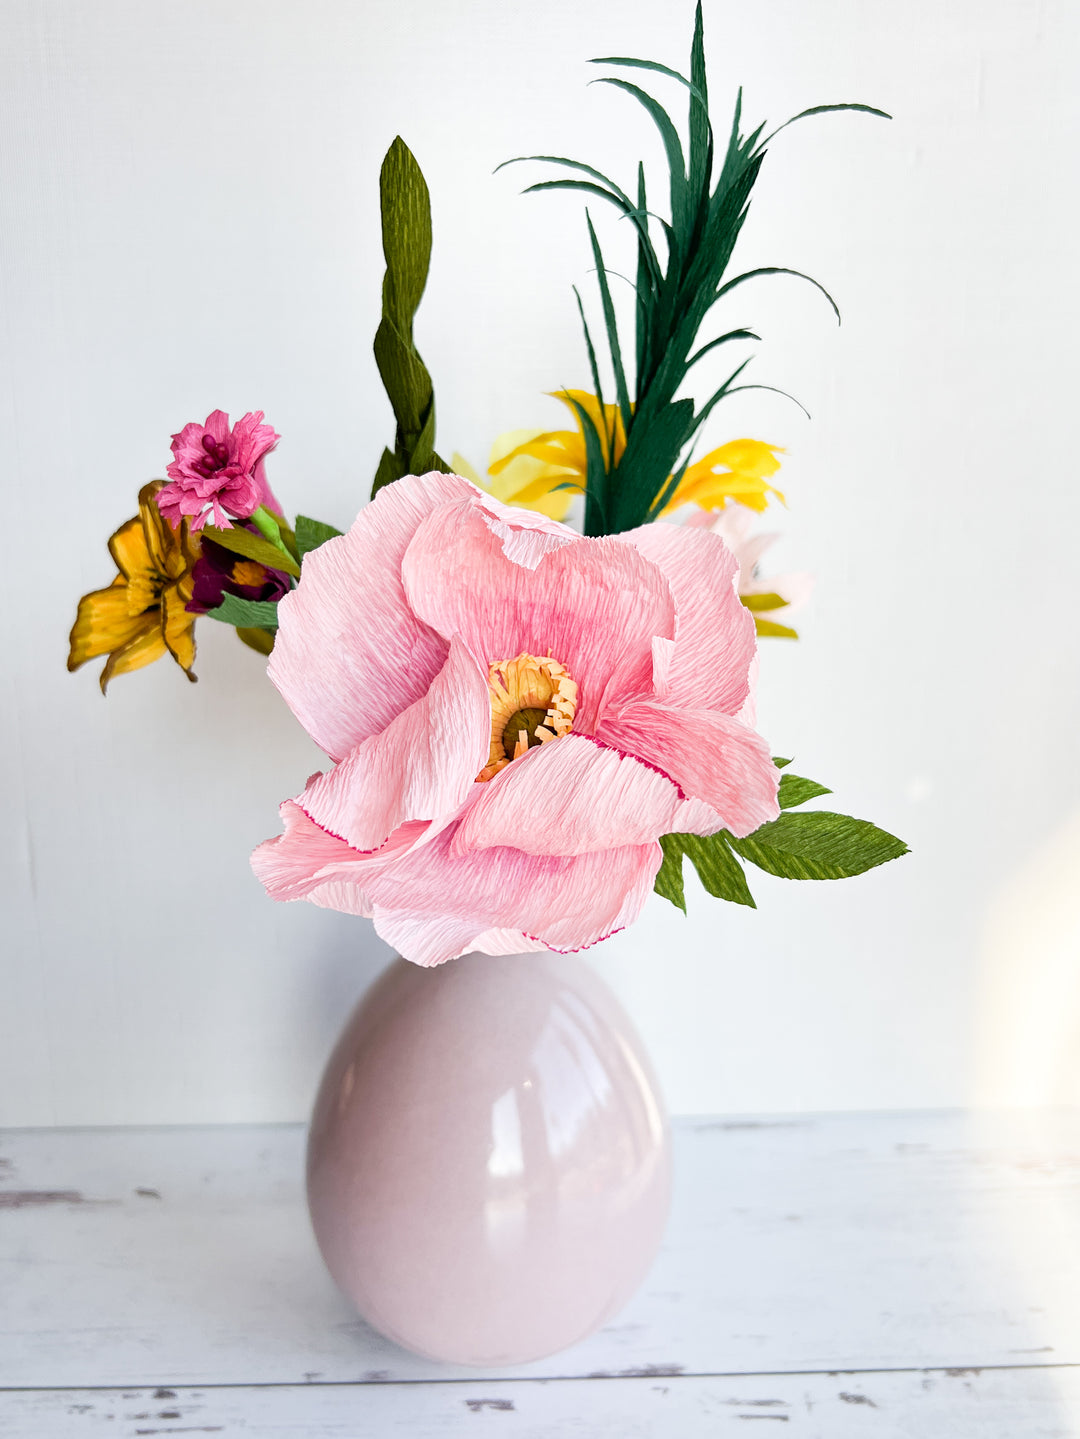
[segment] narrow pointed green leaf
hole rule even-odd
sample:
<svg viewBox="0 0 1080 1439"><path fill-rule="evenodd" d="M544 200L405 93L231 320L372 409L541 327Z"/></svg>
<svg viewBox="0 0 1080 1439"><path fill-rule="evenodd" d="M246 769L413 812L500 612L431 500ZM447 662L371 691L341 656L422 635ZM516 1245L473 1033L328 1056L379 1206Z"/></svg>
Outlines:
<svg viewBox="0 0 1080 1439"><path fill-rule="evenodd" d="M231 552L270 568L285 572L295 578L299 577L300 567L292 557L265 538L239 526L224 529L208 524L201 531L205 537Z"/></svg>
<svg viewBox="0 0 1080 1439"><path fill-rule="evenodd" d="M297 515L295 528L297 546L302 558L330 539L339 536L342 532L330 525L304 515Z"/></svg>
<svg viewBox="0 0 1080 1439"><path fill-rule="evenodd" d="M601 249L588 211L586 211L587 226L596 267L611 358L614 372L617 399L625 432L629 435L632 416L615 314Z"/></svg>
<svg viewBox="0 0 1080 1439"><path fill-rule="evenodd" d="M509 165L533 161L542 162L559 165L577 170L587 174L607 187L621 203L629 209L633 208L632 202L617 184L607 176L589 165L563 157L544 155L533 155L514 158L503 162L495 169L494 173Z"/></svg>
<svg viewBox="0 0 1080 1439"><path fill-rule="evenodd" d="M670 172L670 182L672 222L676 229L685 227L688 219L687 180L683 151L676 128L665 110L653 97L634 84L614 77L604 77L592 83L610 85L626 92L636 99L646 109L660 133L664 145Z"/></svg>
<svg viewBox="0 0 1080 1439"><path fill-rule="evenodd" d="M794 116L777 128L762 142L763 146L769 144L776 135L789 126L804 118L821 114L845 111L853 111L867 113L881 118L890 119L894 118L888 113L876 107L858 103L841 103L810 107Z"/></svg>
<svg viewBox="0 0 1080 1439"><path fill-rule="evenodd" d="M776 593L752 593L740 595L740 599L745 608L755 613L773 610L786 606L789 602L782 596Z"/></svg>
<svg viewBox="0 0 1080 1439"><path fill-rule="evenodd" d="M819 290L829 302L840 324L841 320L840 312L834 299L820 283L802 272L784 267L761 267L740 275L720 286L715 293L718 300L739 285L750 279L766 275L784 274L802 278Z"/></svg>
<svg viewBox="0 0 1080 1439"><path fill-rule="evenodd" d="M708 96L704 49L702 5L699 0L695 12L694 33L691 52L691 94L689 106L689 183L692 197L696 200L709 194L712 136L708 107Z"/></svg>
<svg viewBox="0 0 1080 1439"><path fill-rule="evenodd" d="M773 756L773 762L776 767L782 769L787 767L792 763L792 759L788 758Z"/></svg>
<svg viewBox="0 0 1080 1439"><path fill-rule="evenodd" d="M755 616L755 628L758 637L768 637L798 639L798 632L793 628L782 625L777 622Z"/></svg>
<svg viewBox="0 0 1080 1439"><path fill-rule="evenodd" d="M687 371L707 354L719 346L728 342L736 340L751 340L760 342L760 336L748 329L740 328L728 332L709 342L698 350L686 363Z"/></svg>
<svg viewBox="0 0 1080 1439"><path fill-rule="evenodd" d="M564 392L579 419L582 429L586 452L587 471L585 496L586 508L584 531L587 536L597 536L610 532L607 517L608 496L606 483L607 475L603 445L598 431L588 411L568 393Z"/></svg>
<svg viewBox="0 0 1080 1439"><path fill-rule="evenodd" d="M812 780L791 774L784 774L781 778L778 795L778 802L781 808L785 810L798 806L814 798L833 793L830 789Z"/></svg>
<svg viewBox="0 0 1080 1439"><path fill-rule="evenodd" d="M579 291L575 286L573 290L583 328L593 384L598 403L600 414L604 415L604 402L597 361L596 352L584 311ZM608 439L605 433L605 442L603 454L605 475L611 464L614 452L614 435Z"/></svg>
<svg viewBox="0 0 1080 1439"><path fill-rule="evenodd" d="M778 819L762 826L747 838L728 837L728 842L738 855L782 879L821 880L851 877L908 853L908 847L900 840L866 821L826 811L791 812L783 811Z"/></svg>
<svg viewBox="0 0 1080 1439"><path fill-rule="evenodd" d="M704 103L705 98L703 93L694 82L672 68L658 62L622 57L599 57L591 59L588 63L610 65L627 68L633 68L662 74L679 82Z"/></svg>

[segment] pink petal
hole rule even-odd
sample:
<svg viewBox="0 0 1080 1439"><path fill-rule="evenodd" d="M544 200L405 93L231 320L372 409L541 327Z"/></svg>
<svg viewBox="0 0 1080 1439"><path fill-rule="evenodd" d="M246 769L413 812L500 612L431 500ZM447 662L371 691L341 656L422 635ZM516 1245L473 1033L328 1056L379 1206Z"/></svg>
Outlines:
<svg viewBox="0 0 1080 1439"><path fill-rule="evenodd" d="M398 714L423 696L446 660L447 641L411 612L402 586L401 561L418 525L438 507L476 493L474 486L457 477L434 473L420 477L407 477L381 490L344 536L329 541L305 557L299 586L278 604L279 631L267 671L300 722L331 758L340 758L361 741L381 731Z"/></svg>
<svg viewBox="0 0 1080 1439"><path fill-rule="evenodd" d="M650 761L672 777L689 798L702 801L718 814L724 827L741 837L779 814L776 798L779 776L764 738L733 716L702 709L674 709L648 700L626 704L619 713L606 713L597 735L604 742Z"/></svg>
<svg viewBox="0 0 1080 1439"><path fill-rule="evenodd" d="M512 562L476 504L465 503L436 510L419 528L401 563L406 595L415 613L446 637L458 635L483 665L525 653L553 657L563 663L580 689L575 730L589 734L602 701L651 690L654 636L674 636L674 602L663 575L630 545L614 538L576 539L544 554L533 570Z"/></svg>
<svg viewBox="0 0 1080 1439"><path fill-rule="evenodd" d="M316 777L296 802L320 826L362 852L376 849L400 826L412 820L436 820L453 815L474 791L477 773L488 761L491 726L487 678L459 641L452 640L448 659L424 696L394 718L383 731L361 742L328 773Z"/></svg>
<svg viewBox="0 0 1080 1439"><path fill-rule="evenodd" d="M657 522L618 536L620 541L632 545L663 572L676 600L675 652L666 678L666 701L674 705L737 713L747 698L749 665L757 649L753 618L739 602L735 588L737 561L720 537L706 530Z"/></svg>
<svg viewBox="0 0 1080 1439"><path fill-rule="evenodd" d="M621 845L644 845L673 830L682 797L672 780L633 757L602 746L589 737L571 734L530 750L486 784L460 820L453 846L454 854L497 846L514 847L535 855L577 855Z"/></svg>
<svg viewBox="0 0 1080 1439"><path fill-rule="evenodd" d="M563 950L583 949L634 921L648 896L663 854L657 843L596 851L576 856L535 856L513 848L495 848L455 855L453 825L421 847L382 869L366 889L374 904L375 929L412 961L423 964L438 964L474 947L477 940L491 929L519 931L540 946Z"/></svg>
<svg viewBox="0 0 1080 1439"><path fill-rule="evenodd" d="M374 853L361 854L339 838L321 829L294 801L286 801L279 807L285 833L259 845L251 856L252 868L274 900L316 899L316 893L329 884L342 884L351 892L352 912L371 914L371 905L362 905L362 886L387 863L397 859L424 838L429 828L425 823L405 825Z"/></svg>

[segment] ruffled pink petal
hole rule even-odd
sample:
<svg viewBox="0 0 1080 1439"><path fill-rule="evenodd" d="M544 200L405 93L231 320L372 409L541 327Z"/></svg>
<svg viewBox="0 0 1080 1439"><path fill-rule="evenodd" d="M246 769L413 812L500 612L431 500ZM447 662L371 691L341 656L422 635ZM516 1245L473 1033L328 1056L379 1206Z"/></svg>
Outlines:
<svg viewBox="0 0 1080 1439"><path fill-rule="evenodd" d="M402 585L401 561L417 527L434 509L476 493L474 486L457 477L434 473L420 477L407 477L381 490L344 536L330 540L305 558L300 583L278 606L279 631L267 672L303 726L332 758L341 758L361 741L381 731L398 714L422 697L445 661L449 649L444 638L410 610Z"/></svg>
<svg viewBox="0 0 1080 1439"><path fill-rule="evenodd" d="M454 639L446 662L425 695L397 716L380 733L361 742L332 770L315 778L296 801L312 820L356 849L366 851L378 848L402 825L412 820L436 820L453 815L476 788L476 775L488 761L490 740L490 704L486 678L460 641Z"/></svg>
<svg viewBox="0 0 1080 1439"><path fill-rule="evenodd" d="M575 856L535 856L514 848L492 848L461 855L454 854L454 826L450 826L427 844L381 870L366 891L374 903L375 929L411 961L432 966L475 948L477 940L492 930L513 930L526 936L530 947L571 951L587 947L634 921L645 903L663 855L658 844L627 846Z"/></svg>
<svg viewBox="0 0 1080 1439"><path fill-rule="evenodd" d="M532 749L480 788L479 795L461 818L453 845L454 854L496 846L515 847L535 855L579 855L592 850L646 844L673 830L682 797L676 785L667 777L633 757L599 745L593 738L571 734Z"/></svg>
<svg viewBox="0 0 1080 1439"><path fill-rule="evenodd" d="M524 653L553 657L565 665L579 690L575 731L589 734L602 703L651 690L654 636L675 637L674 601L663 574L632 546L614 538L576 539L544 554L532 570L511 560L477 504L465 503L438 509L422 523L405 554L401 569L407 598L414 612L444 636L458 635L481 663L488 664Z"/></svg>
<svg viewBox="0 0 1080 1439"><path fill-rule="evenodd" d="M293 801L286 801L279 807L285 833L258 845L251 857L252 868L273 899L283 901L310 899L320 902L317 893L332 884L343 885L349 893L350 903L332 906L370 915L372 906L363 901L363 886L386 865L399 859L426 836L429 826L423 823L406 824L376 851L363 855L338 837L322 829Z"/></svg>
<svg viewBox="0 0 1080 1439"><path fill-rule="evenodd" d="M673 778L689 798L702 801L718 814L724 827L743 837L779 814L776 794L780 778L764 739L736 717L704 709L676 709L647 700L626 704L619 713L606 713L597 735L604 742L647 759Z"/></svg>
<svg viewBox="0 0 1080 1439"><path fill-rule="evenodd" d="M670 704L737 714L747 698L749 665L757 649L753 618L738 599L735 587L737 560L720 537L705 530L657 522L620 535L618 540L633 546L662 571L674 595L677 615L674 654L666 678L665 700Z"/></svg>

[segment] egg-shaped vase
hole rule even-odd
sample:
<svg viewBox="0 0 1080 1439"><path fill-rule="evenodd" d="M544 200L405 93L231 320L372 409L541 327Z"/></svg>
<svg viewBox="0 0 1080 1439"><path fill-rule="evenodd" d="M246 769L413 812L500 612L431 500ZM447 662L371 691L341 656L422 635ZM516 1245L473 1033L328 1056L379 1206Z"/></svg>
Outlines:
<svg viewBox="0 0 1080 1439"><path fill-rule="evenodd" d="M501 957L471 954L432 970L396 960L361 1000L331 1056L315 1103L308 1148L308 1200L315 1233L330 1274L371 1326L409 1350L434 1360L489 1367L536 1359L565 1348L600 1328L636 1290L657 1252L669 1206L670 1150L666 1117L649 1061L632 1024L606 984L577 956L535 953Z"/></svg>

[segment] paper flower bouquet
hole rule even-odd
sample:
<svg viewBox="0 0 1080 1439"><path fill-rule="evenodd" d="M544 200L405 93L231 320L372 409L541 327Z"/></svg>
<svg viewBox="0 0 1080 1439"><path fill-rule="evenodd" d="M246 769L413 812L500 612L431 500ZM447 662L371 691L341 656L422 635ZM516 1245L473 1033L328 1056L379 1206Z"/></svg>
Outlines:
<svg viewBox="0 0 1080 1439"><path fill-rule="evenodd" d="M398 422L394 449L383 452L370 500L345 534L300 514L290 526L265 474L278 436L257 411L232 423L220 409L174 434L168 476L141 489L138 513L109 540L118 573L111 585L83 597L71 638L69 669L105 655L100 685L169 653L191 680L199 616L234 625L242 642L268 656L268 676L332 763L280 806L284 832L257 848L252 863L269 894L371 917L379 934L410 960L431 967L467 952L579 951L632 924L653 889L683 908L682 858L688 855L709 894L752 906L744 861L791 880L849 877L906 852L903 843L862 820L797 806L829 790L786 771L754 724L758 637L795 635L787 620L806 580L763 580L752 519L775 495L778 447L740 437L693 458L721 400L745 388L745 359L701 402L691 397L699 361L758 337L743 327L702 339L703 325L734 289L757 277L794 272L772 267L728 271L772 132L742 132L741 95L729 129L717 134L710 119L699 6L689 77L652 62L609 57L597 64L658 73L681 88L689 106L686 143L658 100L621 74L604 78L647 110L666 148L665 218L648 192L643 167L626 190L591 165L561 157L531 156L570 173L532 183L529 190L572 189L615 208L636 248L633 339L618 325L608 269L591 216L585 215L601 316L591 326L578 294L591 387L561 392L573 429L516 432L496 442L487 479L436 454L433 384L412 340L412 322L426 283L432 239L427 188L413 156L397 139L380 175L386 276L375 355ZM865 105L823 105L802 114L855 109L882 114Z"/></svg>

